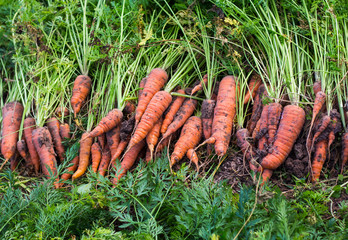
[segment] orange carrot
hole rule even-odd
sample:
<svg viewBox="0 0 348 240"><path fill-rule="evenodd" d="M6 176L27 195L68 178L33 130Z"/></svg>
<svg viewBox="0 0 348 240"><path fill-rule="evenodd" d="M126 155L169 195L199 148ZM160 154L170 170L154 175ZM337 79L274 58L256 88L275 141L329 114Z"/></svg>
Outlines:
<svg viewBox="0 0 348 240"><path fill-rule="evenodd" d="M156 123L153 128L146 137L146 142L150 151L150 158L152 161L154 149L158 141L160 135L160 131L163 119L162 116Z"/></svg>
<svg viewBox="0 0 348 240"><path fill-rule="evenodd" d="M326 115L321 119L319 126L318 124L318 128L314 135L312 141L312 145L310 146L313 146L316 141L317 138L323 133L325 129L327 129L331 122L331 120L330 116Z"/></svg>
<svg viewBox="0 0 348 240"><path fill-rule="evenodd" d="M86 171L89 164L90 153L91 151L91 147L93 139L90 136L89 138L89 133L84 133L81 138L80 144L79 157L79 165L77 171L73 174L72 178L73 180L78 178L82 176L85 172Z"/></svg>
<svg viewBox="0 0 348 240"><path fill-rule="evenodd" d="M22 139L17 142L17 148L18 152L20 155L25 161L27 166L33 166L33 164L30 157L27 146L24 140Z"/></svg>
<svg viewBox="0 0 348 240"><path fill-rule="evenodd" d="M186 99L180 108L175 117L172 123L168 126L167 131L163 134L163 138L166 138L183 126L188 118L192 115L196 108L197 104L197 100L191 99Z"/></svg>
<svg viewBox="0 0 348 240"><path fill-rule="evenodd" d="M147 107L151 100L158 91L164 86L168 79L168 76L165 70L158 68L154 68L150 73L147 78L145 85L140 98L138 102L138 104L135 117L136 125L138 124L147 108Z"/></svg>
<svg viewBox="0 0 348 240"><path fill-rule="evenodd" d="M341 156L342 160L341 169L341 174L343 174L344 167L348 160L348 132L345 132L342 137L342 158Z"/></svg>
<svg viewBox="0 0 348 240"><path fill-rule="evenodd" d="M295 142L301 131L305 121L305 114L304 110L300 107L293 105L287 105L284 109L277 133L276 138L270 152L267 156L263 158L261 163L262 167L268 169L273 170L279 167L283 163L290 152Z"/></svg>
<svg viewBox="0 0 348 240"><path fill-rule="evenodd" d="M110 162L111 158L110 150L108 144L106 144L106 145L102 152L102 156L101 161L99 166L98 171L101 176L105 176L107 170Z"/></svg>
<svg viewBox="0 0 348 240"><path fill-rule="evenodd" d="M95 174L97 172L102 156L102 151L100 146L98 142L96 142L92 144L91 149L92 166L92 170Z"/></svg>
<svg viewBox="0 0 348 240"><path fill-rule="evenodd" d="M106 133L107 145L109 146L111 155L112 156L116 153L120 140L120 127L119 125L114 128Z"/></svg>
<svg viewBox="0 0 348 240"><path fill-rule="evenodd" d="M317 81L315 82L314 82L313 86L313 90L315 95L320 91L322 91L321 85L321 81Z"/></svg>
<svg viewBox="0 0 348 240"><path fill-rule="evenodd" d="M147 107L146 110L143 115L140 122L136 128L136 129L129 143L128 149L132 148L134 146L146 137L147 135L151 130L155 124L157 122L169 105L172 99L171 95L168 92L164 91L158 91L153 97ZM143 94L146 94L145 89ZM147 84L149 82L149 78L148 80Z"/></svg>
<svg viewBox="0 0 348 240"><path fill-rule="evenodd" d="M38 174L40 167L40 163L39 156L34 146L33 142L32 133L33 131L36 127L36 123L34 119L32 118L27 118L24 120L23 127L23 133L29 152L31 159L33 163L36 174Z"/></svg>
<svg viewBox="0 0 348 240"><path fill-rule="evenodd" d="M58 120L54 117L49 119L48 118L47 123L48 129L52 137L55 148L61 162L63 162L63 161L65 157L65 151L64 147L62 143L62 140L59 133L60 131L60 124Z"/></svg>
<svg viewBox="0 0 348 240"><path fill-rule="evenodd" d="M170 164L173 165L181 159L182 159L189 149L194 149L198 144L201 138L202 134L202 122L200 118L195 116L192 116L187 120L182 129L181 134L179 139L176 143L172 154L170 160Z"/></svg>
<svg viewBox="0 0 348 240"><path fill-rule="evenodd" d="M63 182L69 179L76 170L78 167L79 160L79 156L77 156L68 164L70 165L72 165L67 168L67 169L65 173L62 174L61 178Z"/></svg>
<svg viewBox="0 0 348 240"><path fill-rule="evenodd" d="M251 98L254 98L258 89L262 83L262 79L261 78L258 74L254 74L251 78L251 79L248 86L248 90L245 95L244 98L244 104L247 104Z"/></svg>
<svg viewBox="0 0 348 240"><path fill-rule="evenodd" d="M15 171L19 163L18 152L17 150L14 155L11 157L9 161L10 161L10 167L11 171Z"/></svg>
<svg viewBox="0 0 348 240"><path fill-rule="evenodd" d="M254 151L251 144L249 143L247 139L248 137L248 130L245 128L241 128L243 129L239 129L236 133L237 141L237 145L242 151L246 159L249 161L253 158L254 152Z"/></svg>
<svg viewBox="0 0 348 240"><path fill-rule="evenodd" d="M122 176L124 176L127 172L133 165L136 159L140 152L143 148L146 145L145 140L143 140L141 141L135 145L124 155L123 160L121 163L121 165L120 169L117 169L117 172L114 179L113 180L113 184L117 185L116 184L118 183Z"/></svg>
<svg viewBox="0 0 348 240"><path fill-rule="evenodd" d="M140 101L142 94L144 88L147 80L147 77L146 77L142 79L139 84L139 88L140 88L138 92L138 102Z"/></svg>
<svg viewBox="0 0 348 240"><path fill-rule="evenodd" d="M250 135L252 133L257 123L260 118L262 112L263 106L262 101L265 95L266 97L267 93L265 86L262 84L261 84L256 93L255 99L253 104L251 117L247 124L247 128Z"/></svg>
<svg viewBox="0 0 348 240"><path fill-rule="evenodd" d="M219 85L219 90L215 109L214 110L214 116L212 130L212 136L204 142L212 144L215 143L215 151L218 156L223 156L227 151L228 146L230 141L232 130L233 120L235 115L236 109L236 85L234 76L225 76L221 81Z"/></svg>
<svg viewBox="0 0 348 240"><path fill-rule="evenodd" d="M136 107L133 103L128 101L125 106L123 110L123 115L126 116L132 114L134 112L135 112Z"/></svg>
<svg viewBox="0 0 348 240"><path fill-rule="evenodd" d="M199 171L199 163L198 165L199 159L195 150L193 149L189 149L186 154L187 158L189 158L189 160L195 164L197 172Z"/></svg>
<svg viewBox="0 0 348 240"><path fill-rule="evenodd" d="M153 160L151 159L153 158L151 152L149 148L148 148L146 152L145 160L147 164L148 163Z"/></svg>
<svg viewBox="0 0 348 240"><path fill-rule="evenodd" d="M104 149L106 145L107 140L106 139L106 134L104 133L102 134L97 137L99 144L102 150L103 149Z"/></svg>
<svg viewBox="0 0 348 240"><path fill-rule="evenodd" d="M266 145L268 141L266 135L267 132L268 134L268 118L269 106L271 105L267 105L263 107L263 108L260 119L260 129L258 134L256 137L256 138L258 141L258 149L262 151L263 150L266 148Z"/></svg>
<svg viewBox="0 0 348 240"><path fill-rule="evenodd" d="M40 159L41 165L42 170L45 175L50 178L51 177L57 178L57 182L58 181L57 170L57 164L54 152L52 152L53 146L52 140L49 130L45 127L40 127L38 128L33 130L32 135L34 145ZM52 175L49 174L51 173Z"/></svg>
<svg viewBox="0 0 348 240"><path fill-rule="evenodd" d="M92 82L90 78L90 77L84 75L80 75L75 79L72 94L71 103L74 113L75 118L77 114L78 114L90 91Z"/></svg>
<svg viewBox="0 0 348 240"><path fill-rule="evenodd" d="M319 180L320 174L323 166L326 159L327 149L327 143L328 145L327 139L323 139L315 144L315 151L314 158L312 164L312 182L315 182Z"/></svg>
<svg viewBox="0 0 348 240"><path fill-rule="evenodd" d="M23 113L24 108L21 103L15 101L11 102L5 104L2 109L2 115L3 119L2 124L2 137L1 152L5 159L5 161L0 168L1 170L4 165L16 152L16 147L18 139L19 131Z"/></svg>
<svg viewBox="0 0 348 240"><path fill-rule="evenodd" d="M265 183L268 182L268 181L272 175L273 174L273 170L267 169L263 169L262 176L262 181L260 185L260 186L264 186Z"/></svg>
<svg viewBox="0 0 348 240"><path fill-rule="evenodd" d="M183 103L185 99L185 97L183 97L177 96L172 102L167 112L163 121L161 129L161 133L164 134L167 130L168 126L172 123L174 118L176 114L179 110ZM181 89L176 92L180 94L185 94L185 90Z"/></svg>
<svg viewBox="0 0 348 240"><path fill-rule="evenodd" d="M59 133L61 137L62 140L69 139L71 138L70 132L70 128L69 124L65 123L61 124L60 123Z"/></svg>
<svg viewBox="0 0 348 240"><path fill-rule="evenodd" d="M330 114L330 116L332 120L330 125L330 129L328 145L328 148L329 150L331 145L335 139L335 134L339 132L341 129L340 119L340 115L337 111L336 109L333 109Z"/></svg>
<svg viewBox="0 0 348 240"><path fill-rule="evenodd" d="M254 139L256 139L256 135L257 137L260 131L260 126L261 122L260 118L257 122L255 127L252 133L252 139L256 140Z"/></svg>
<svg viewBox="0 0 348 240"><path fill-rule="evenodd" d="M203 88L203 84L206 85L208 81L208 75L206 75L208 74L204 75L201 82L200 82L192 89L191 94L192 95L199 91L201 91Z"/></svg>
<svg viewBox="0 0 348 240"><path fill-rule="evenodd" d="M211 137L212 133L212 126L214 114L214 110L216 102L215 100L207 99L203 101L201 109L202 114L201 119L202 117L203 132L205 139L209 139Z"/></svg>
<svg viewBox="0 0 348 240"><path fill-rule="evenodd" d="M123 112L118 109L113 109L108 113L106 117L104 117L94 129L94 130L89 133L88 137L92 137L90 138L96 137L100 135L109 131L118 125L121 121L123 117Z"/></svg>
<svg viewBox="0 0 348 240"><path fill-rule="evenodd" d="M267 142L270 147L273 144L277 129L278 129L278 126L280 118L282 111L282 105L279 103L270 103L268 109L267 127L268 129L268 137Z"/></svg>

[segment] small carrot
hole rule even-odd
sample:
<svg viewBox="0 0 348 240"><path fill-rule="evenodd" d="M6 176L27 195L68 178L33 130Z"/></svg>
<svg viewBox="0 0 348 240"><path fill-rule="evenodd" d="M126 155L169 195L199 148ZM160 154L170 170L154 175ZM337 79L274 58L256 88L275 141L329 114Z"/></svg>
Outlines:
<svg viewBox="0 0 348 240"><path fill-rule="evenodd" d="M9 161L10 161L10 167L11 171L15 171L20 161L19 162L18 154L17 150L14 155L11 157Z"/></svg>
<svg viewBox="0 0 348 240"><path fill-rule="evenodd" d="M65 173L62 174L61 178L63 182L69 179L76 170L78 167L79 160L79 156L77 156L68 164L70 165L72 165L67 168L67 169ZM63 184L62 182L61 186Z"/></svg>
<svg viewBox="0 0 348 240"><path fill-rule="evenodd" d="M92 137L90 138L96 137L104 133L109 131L113 128L117 126L121 121L123 117L123 112L118 109L113 109L108 113L106 117L104 117L94 129L95 130L91 131L88 135L85 136Z"/></svg>
<svg viewBox="0 0 348 240"><path fill-rule="evenodd" d="M147 77L147 79L137 106L135 118L136 124L137 125L140 121L147 108L147 107L151 100L158 91L164 86L168 79L168 76L165 70L158 68L156 68L151 71Z"/></svg>
<svg viewBox="0 0 348 240"><path fill-rule="evenodd" d="M25 142L26 141L22 139L17 142L17 148L18 152L20 155L25 161L27 166L33 166L33 164L30 157L27 146Z"/></svg>
<svg viewBox="0 0 348 240"><path fill-rule="evenodd" d="M40 167L40 161L39 156L37 152L33 143L32 133L35 128L36 130L36 124L35 119L31 118L27 118L24 120L23 127L23 133L29 152L36 174L38 174Z"/></svg>
<svg viewBox="0 0 348 240"><path fill-rule="evenodd" d="M305 121L305 114L304 110L300 107L293 105L289 105L284 108L277 133L276 138L270 152L267 156L263 158L261 163L262 167L268 169L273 170L279 167L283 163L290 152L293 146L301 131Z"/></svg>
<svg viewBox="0 0 348 240"><path fill-rule="evenodd" d="M109 146L106 144L105 148L103 149L102 154L101 161L99 166L98 171L101 176L105 176L107 170L111 159L111 156Z"/></svg>
<svg viewBox="0 0 348 240"><path fill-rule="evenodd" d="M262 83L262 79L261 78L258 74L253 74L255 75L252 75L251 79L248 85L248 90L245 95L243 103L246 104L248 103L251 98L254 98L258 89Z"/></svg>
<svg viewBox="0 0 348 240"><path fill-rule="evenodd" d="M207 99L203 101L201 109L202 114L201 119L202 117L203 132L205 139L209 139L211 137L212 133L212 126L214 114L214 110L216 102L215 100Z"/></svg>
<svg viewBox="0 0 348 240"><path fill-rule="evenodd" d="M6 162L16 153L16 147L18 139L19 131L23 113L24 109L21 103L15 101L11 102L5 104L2 109L2 115L3 119L2 124L2 137L1 152L5 159L5 161L0 168L1 169Z"/></svg>
<svg viewBox="0 0 348 240"><path fill-rule="evenodd" d="M167 131L163 134L163 138L166 138L183 126L188 118L193 114L196 108L197 104L197 100L191 99L186 99L180 108L175 117L172 123L168 126Z"/></svg>
<svg viewBox="0 0 348 240"><path fill-rule="evenodd" d="M135 131L129 143L128 149L132 148L134 146L146 137L149 132L150 132L154 125L159 119L162 115L163 113L168 107L172 99L171 95L168 92L164 91L158 91L153 97L147 107L146 110L143 115L140 122L137 126Z"/></svg>
<svg viewBox="0 0 348 240"><path fill-rule="evenodd" d="M96 142L92 144L91 149L92 168L92 170L95 174L97 172L102 156L102 151L100 146L98 142Z"/></svg>
<svg viewBox="0 0 348 240"><path fill-rule="evenodd" d="M133 103L128 101L125 106L122 112L123 112L123 115L126 116L132 114L134 112L135 112L136 107Z"/></svg>
<svg viewBox="0 0 348 240"><path fill-rule="evenodd" d="M47 126L50 133L52 137L55 148L61 162L63 162L65 157L65 151L60 134L59 135L60 129L60 124L57 118L54 117L47 120Z"/></svg>
<svg viewBox="0 0 348 240"><path fill-rule="evenodd" d="M320 91L322 91L321 85L321 81L316 81L315 83L314 81L313 87L314 95L315 95Z"/></svg>
<svg viewBox="0 0 348 240"><path fill-rule="evenodd" d="M168 126L172 123L174 118L176 114L179 110L183 103L185 99L185 97L177 96L172 102L168 109L168 110L163 121L161 129L161 133L164 134L167 130ZM180 94L185 94L185 90L181 89L176 92Z"/></svg>
<svg viewBox="0 0 348 240"><path fill-rule="evenodd" d="M122 176L124 176L133 165L136 159L140 152L143 148L146 145L145 140L143 140L141 141L135 145L124 155L123 160L121 163L121 165L120 169L117 169L117 172L113 180L113 184L117 185L116 184L118 183Z"/></svg>
<svg viewBox="0 0 348 240"><path fill-rule="evenodd" d="M326 159L327 149L327 143L328 145L327 139L323 139L315 144L315 152L312 164L312 182L315 182L319 180L320 174L323 166Z"/></svg>
<svg viewBox="0 0 348 240"><path fill-rule="evenodd" d="M60 123L59 133L61 137L62 140L69 139L71 138L70 132L70 128L69 124L65 123L61 124Z"/></svg>
<svg viewBox="0 0 348 240"><path fill-rule="evenodd" d="M248 142L247 137L248 139L248 130L245 128L241 128L243 129L239 129L236 133L237 141L237 145L242 151L246 159L249 161L253 158L254 154L254 151L252 145Z"/></svg>
<svg viewBox="0 0 348 240"><path fill-rule="evenodd" d="M318 126L318 128L313 137L311 146L313 146L317 139L324 131L324 130L328 128L331 122L331 120L330 116L326 115L321 119L321 120Z"/></svg>
<svg viewBox="0 0 348 240"><path fill-rule="evenodd" d="M262 175L261 178L262 176L262 181L260 185L260 186L264 186L265 183L268 182L268 181L271 177L273 173L273 170L267 169L263 169Z"/></svg>
<svg viewBox="0 0 348 240"><path fill-rule="evenodd" d="M153 128L146 137L146 142L150 151L151 159L152 161L154 149L157 143L160 135L160 131L163 119L162 116L156 123Z"/></svg>
<svg viewBox="0 0 348 240"><path fill-rule="evenodd" d="M107 141L106 138L106 134L104 133L102 134L97 137L99 144L102 150L103 149L104 149L106 145Z"/></svg>
<svg viewBox="0 0 348 240"><path fill-rule="evenodd" d="M336 109L333 109L330 114L330 116L332 120L330 125L330 129L328 145L328 148L329 150L331 145L335 139L335 134L336 134L341 130L340 115L337 111Z"/></svg>
<svg viewBox="0 0 348 240"><path fill-rule="evenodd" d="M268 141L268 139L266 135L268 132L268 118L269 106L271 105L267 105L263 107L263 108L260 119L260 129L258 134L256 137L256 138L258 141L258 149L261 151L265 149Z"/></svg>
<svg viewBox="0 0 348 240"><path fill-rule="evenodd" d="M273 144L278 126L280 118L282 111L282 105L279 103L270 103L268 109L267 125L268 131L268 137L267 142L270 147Z"/></svg>
<svg viewBox="0 0 348 240"><path fill-rule="evenodd" d="M146 163L148 163L153 160L151 159L153 158L151 152L149 148L146 150L146 154L145 159Z"/></svg>
<svg viewBox="0 0 348 240"><path fill-rule="evenodd" d="M193 149L189 149L186 154L187 158L189 158L189 160L195 164L197 172L199 172L199 163L198 165L199 159L195 150Z"/></svg>
<svg viewBox="0 0 348 240"><path fill-rule="evenodd" d="M90 78L90 77L83 75L79 75L75 80L72 92L71 105L73 109L75 118L76 118L77 113L78 114L90 91L92 82Z"/></svg>
<svg viewBox="0 0 348 240"><path fill-rule="evenodd" d="M342 137L342 158L341 156L342 161L341 168L341 174L343 174L344 167L348 160L348 132L345 132Z"/></svg>
<svg viewBox="0 0 348 240"><path fill-rule="evenodd" d="M79 165L77 171L73 174L72 178L73 180L78 178L82 176L85 172L86 171L89 164L90 153L91 151L91 147L93 139L90 136L89 138L89 133L84 133L81 138L80 144L79 155Z"/></svg>
<svg viewBox="0 0 348 240"><path fill-rule="evenodd" d="M253 104L251 117L247 124L247 128L250 134L253 132L255 127L261 116L262 110L263 110L263 106L262 101L265 95L266 97L267 93L265 86L262 84L261 84L256 93L255 99L254 100L254 104Z"/></svg>
<svg viewBox="0 0 348 240"><path fill-rule="evenodd" d="M189 149L194 149L198 144L201 138L203 130L202 129L202 122L200 118L195 116L192 116L187 120L182 129L181 134L178 141L176 142L173 153L171 155L170 160L170 164L171 166L178 162L186 154Z"/></svg>
<svg viewBox="0 0 348 240"><path fill-rule="evenodd" d="M203 84L206 85L208 81L208 76L207 74L203 76L202 81L197 84L191 91L191 95L195 94L197 92L202 90L203 88Z"/></svg>
<svg viewBox="0 0 348 240"><path fill-rule="evenodd" d="M119 125L114 128L106 133L106 136L107 144L109 147L111 155L112 156L116 153L120 140L120 127Z"/></svg>

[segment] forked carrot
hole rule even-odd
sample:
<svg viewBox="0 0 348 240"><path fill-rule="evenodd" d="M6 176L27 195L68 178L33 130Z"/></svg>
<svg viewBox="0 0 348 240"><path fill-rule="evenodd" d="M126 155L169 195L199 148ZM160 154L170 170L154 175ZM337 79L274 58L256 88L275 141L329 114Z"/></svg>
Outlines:
<svg viewBox="0 0 348 240"><path fill-rule="evenodd" d="M91 89L91 86L92 82L90 78L90 77L83 75L79 75L75 80L72 92L71 105L73 109L75 118L79 111L80 113L81 108L87 97Z"/></svg>

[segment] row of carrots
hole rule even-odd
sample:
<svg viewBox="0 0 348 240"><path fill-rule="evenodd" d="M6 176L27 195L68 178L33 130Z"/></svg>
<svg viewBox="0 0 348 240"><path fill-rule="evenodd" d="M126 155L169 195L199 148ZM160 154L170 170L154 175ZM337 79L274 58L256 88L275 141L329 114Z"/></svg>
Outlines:
<svg viewBox="0 0 348 240"><path fill-rule="evenodd" d="M176 143L170 157L170 165L173 166L185 156L199 169L199 159L196 151L205 144L209 154L214 144L215 154L220 158L226 154L230 143L236 111L236 101L243 101L244 105L252 100L253 104L251 117L246 127L238 129L236 133L238 147L241 149L249 163L251 170L262 173L263 184L270 178L274 170L278 168L286 159L289 154L305 123L305 111L297 105L288 105L284 107L279 103L263 104L263 99L268 96L266 89L258 75L253 75L249 83L249 90L243 99L238 99L238 86L236 76L225 76L218 85L218 94L202 102L202 117L192 116L197 106L197 99L184 97L185 90L181 89L177 91L178 96L173 99L171 93L161 89L165 86L168 79L167 72L159 67L151 71L147 77L140 82L137 108L129 102L122 111L116 108L109 112L92 131L83 133L80 142L79 155L72 160L67 170L58 179L56 155L61 163L65 158L65 151L62 141L70 138L70 128L68 124L59 122L55 116L47 120L47 127L36 127L35 119L29 117L24 119L23 128L23 139L18 141L18 137L24 108L20 102L10 102L4 105L2 110L3 116L2 131L1 152L6 161L2 164L1 169L7 161L11 161L11 169L15 169L17 164L17 152L21 155L27 166L32 166L37 174L40 170L40 165L44 175L57 177L56 187L61 187L66 180L80 178L92 162L92 171L104 176L111 167L116 169L116 174L112 183L117 184L120 179L133 165L140 152L147 146L146 161L150 161L170 143L172 136L182 127L180 136ZM316 87L316 95L310 132L307 142L307 148L310 157L313 146L315 150L311 170L313 183L318 180L329 148L338 132L339 114L333 110L330 116L325 116L315 121L325 101L325 94L321 91L320 87ZM80 112L91 90L91 80L88 76L80 75L75 79L71 100L71 104L75 117ZM346 133L343 138L342 169L348 158L348 147L345 142L348 138ZM195 86L190 92L192 96L202 89L207 80L205 75L203 81ZM61 111L69 111L66 109L57 109L57 114ZM200 144L203 135L205 140ZM120 159L120 167L116 162Z"/></svg>

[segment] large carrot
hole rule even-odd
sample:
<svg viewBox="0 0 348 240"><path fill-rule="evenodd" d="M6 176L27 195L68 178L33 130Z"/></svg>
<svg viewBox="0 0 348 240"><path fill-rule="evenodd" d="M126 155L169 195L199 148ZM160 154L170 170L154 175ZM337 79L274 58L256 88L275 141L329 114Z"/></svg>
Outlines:
<svg viewBox="0 0 348 240"><path fill-rule="evenodd" d="M63 161L65 157L65 151L60 134L60 124L56 117L55 119L55 117L48 119L47 122L48 129L52 137L55 148L61 162L63 162Z"/></svg>
<svg viewBox="0 0 348 240"><path fill-rule="evenodd" d="M143 140L141 141L135 145L125 154L121 163L121 167L118 170L112 183L116 185L118 183L122 176L124 176L127 172L133 165L136 159L140 152L143 148L146 145L145 140Z"/></svg>
<svg viewBox="0 0 348 240"><path fill-rule="evenodd" d="M138 124L146 110L149 103L156 93L164 86L168 79L168 76L165 70L158 68L154 68L147 77L147 79L143 90L141 94L141 98L139 99L135 117L136 125Z"/></svg>
<svg viewBox="0 0 348 240"><path fill-rule="evenodd" d="M70 139L71 137L70 132L70 128L69 124L65 123L61 124L60 123L59 133L62 139L63 140L67 139L65 138Z"/></svg>
<svg viewBox="0 0 348 240"><path fill-rule="evenodd" d="M323 166L326 159L327 149L328 142L327 139L323 139L315 144L315 152L312 164L312 182L315 182L319 180L320 174Z"/></svg>
<svg viewBox="0 0 348 240"><path fill-rule="evenodd" d="M193 99L186 99L180 108L175 117L172 123L168 126L167 131L163 134L163 138L166 138L172 134L184 125L187 119L192 115L196 108L197 104L197 100Z"/></svg>
<svg viewBox="0 0 348 240"><path fill-rule="evenodd" d="M33 130L32 135L34 145L40 159L41 165L42 170L45 175L50 178L51 177L57 178L57 182L58 181L57 170L57 164L54 152L52 152L53 146L52 148L53 144L52 140L49 130L45 127L40 127L38 128ZM52 175L49 174L51 173Z"/></svg>
<svg viewBox="0 0 348 240"><path fill-rule="evenodd" d="M110 150L108 144L106 144L106 145L102 152L102 156L101 161L99 166L98 171L100 175L105 176L107 170L110 162L111 158Z"/></svg>
<svg viewBox="0 0 348 240"><path fill-rule="evenodd" d="M273 144L278 126L280 118L282 111L282 105L279 103L270 103L268 109L267 127L268 129L268 137L267 141L269 146L270 146Z"/></svg>
<svg viewBox="0 0 348 240"><path fill-rule="evenodd" d="M25 161L27 166L33 166L33 164L30 157L27 146L25 142L26 141L22 139L17 142L17 148L18 152L20 155Z"/></svg>
<svg viewBox="0 0 348 240"><path fill-rule="evenodd" d="M203 88L203 84L206 85L208 81L208 75L206 75L208 74L204 75L202 81L197 84L191 91L191 95L195 94L197 92L202 90Z"/></svg>
<svg viewBox="0 0 348 240"><path fill-rule="evenodd" d="M121 121L123 117L123 112L118 109L113 109L108 113L106 117L104 117L94 129L95 130L91 131L88 135L85 135L92 138L98 136L109 131L118 125Z"/></svg>
<svg viewBox="0 0 348 240"><path fill-rule="evenodd" d="M244 104L247 104L251 98L254 98L258 89L262 83L262 79L261 78L258 74L254 74L251 78L251 79L248 85L248 91L246 93L244 97Z"/></svg>
<svg viewBox="0 0 348 240"><path fill-rule="evenodd" d="M293 105L287 105L284 109L277 133L276 138L270 152L267 156L263 158L261 163L262 167L268 169L273 170L279 167L283 163L290 152L295 142L301 131L305 121L305 114L304 110L300 107Z"/></svg>
<svg viewBox="0 0 348 240"><path fill-rule="evenodd" d="M198 144L201 138L203 130L202 129L202 122L200 118L195 116L192 116L187 120L182 129L179 139L175 145L174 150L171 156L170 160L170 164L173 165L181 159L182 159L185 154L191 149L194 149ZM191 153L193 153L192 150Z"/></svg>
<svg viewBox="0 0 348 240"><path fill-rule="evenodd" d="M147 107L146 110L143 115L140 122L136 128L136 129L129 143L128 149L132 148L134 146L146 137L153 127L168 107L172 99L171 94L165 91L158 91L153 97ZM144 89L143 95L144 94L146 94ZM147 84L149 80L150 79L148 79Z"/></svg>
<svg viewBox="0 0 348 240"><path fill-rule="evenodd" d="M236 92L236 84L234 76L225 76L221 81L219 85L219 90L217 98L216 106L214 110L214 116L212 130L212 136L204 142L206 143L215 144L215 151L218 156L223 156L227 151L231 136L232 130L233 120L235 115L236 109L236 98L235 100Z"/></svg>
<svg viewBox="0 0 348 240"><path fill-rule="evenodd" d="M39 172L40 167L40 163L39 156L34 146L33 142L32 133L35 128L36 130L36 124L35 119L31 118L27 118L24 120L23 127L23 133L29 152L31 159L33 163L36 174Z"/></svg>
<svg viewBox="0 0 348 240"><path fill-rule="evenodd" d="M256 126L256 125L260 118L262 112L263 106L262 101L264 96L267 95L266 89L264 85L262 83L258 89L254 100L254 104L253 104L251 117L247 124L247 128L249 132L249 134L251 134Z"/></svg>
<svg viewBox="0 0 348 240"><path fill-rule="evenodd" d="M90 155L92 142L93 140L89 135L88 133L84 133L81 138L80 144L79 155L79 165L77 171L73 174L72 178L73 180L78 178L82 176L85 172L86 171L89 164Z"/></svg>
<svg viewBox="0 0 348 240"><path fill-rule="evenodd" d="M153 128L146 137L146 142L150 151L150 160L152 160L153 156L154 149L158 141L160 135L160 131L163 119L162 117L161 117L154 126Z"/></svg>
<svg viewBox="0 0 348 240"><path fill-rule="evenodd" d="M109 146L111 155L112 156L116 153L120 140L120 127L119 125L114 128L106 133L106 135L107 145Z"/></svg>
<svg viewBox="0 0 348 240"><path fill-rule="evenodd" d="M91 149L92 166L92 170L95 174L97 172L102 156L102 151L100 146L98 142L96 142L92 144Z"/></svg>
<svg viewBox="0 0 348 240"><path fill-rule="evenodd" d="M90 78L90 77L84 75L80 75L75 79L72 94L71 103L74 113L75 118L77 114L78 114L90 91L92 82Z"/></svg>
<svg viewBox="0 0 348 240"><path fill-rule="evenodd" d="M344 167L348 160L348 132L345 132L342 137L342 155L341 159L342 157L341 170L341 174L343 173Z"/></svg>
<svg viewBox="0 0 348 240"><path fill-rule="evenodd" d="M2 115L3 119L2 124L2 137L1 152L5 159L5 161L0 168L1 170L4 165L16 152L16 146L18 139L19 131L23 113L24 108L21 103L15 101L11 102L5 104L2 109Z"/></svg>
<svg viewBox="0 0 348 240"><path fill-rule="evenodd" d="M161 129L161 133L164 134L167 130L168 126L172 123L174 118L176 114L179 110L183 103L185 99L185 97L177 96L173 101L168 109L168 110L163 121ZM181 89L176 92L180 94L185 94L185 90Z"/></svg>

